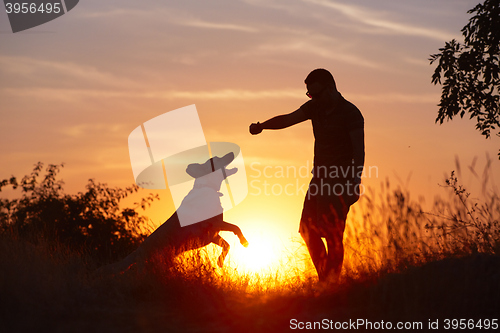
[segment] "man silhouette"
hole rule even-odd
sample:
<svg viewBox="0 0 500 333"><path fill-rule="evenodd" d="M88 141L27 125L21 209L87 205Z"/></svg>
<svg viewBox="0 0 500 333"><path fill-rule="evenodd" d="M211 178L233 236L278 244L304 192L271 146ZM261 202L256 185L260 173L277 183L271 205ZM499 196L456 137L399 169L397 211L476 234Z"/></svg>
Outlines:
<svg viewBox="0 0 500 333"><path fill-rule="evenodd" d="M249 130L254 135L261 133L265 129L282 129L311 119L315 138L313 175L304 202L299 231L306 244L320 281L337 281L341 271L344 256L343 235L349 206L359 199L359 188L364 162L364 118L356 106L344 99L338 91L332 73L321 68L312 71L305 79L307 94L310 99L294 112L274 117L262 123L251 123ZM326 239L326 248L322 239Z"/></svg>

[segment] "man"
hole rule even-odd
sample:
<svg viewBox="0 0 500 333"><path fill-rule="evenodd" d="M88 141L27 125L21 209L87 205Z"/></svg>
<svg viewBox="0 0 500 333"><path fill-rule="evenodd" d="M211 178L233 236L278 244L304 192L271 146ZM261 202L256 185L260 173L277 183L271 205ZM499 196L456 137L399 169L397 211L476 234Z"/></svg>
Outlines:
<svg viewBox="0 0 500 333"><path fill-rule="evenodd" d="M364 164L364 118L356 106L344 99L338 91L332 74L324 69L314 69L305 80L307 95L310 99L294 112L274 117L262 123L258 122L250 125L250 133L254 135L261 133L265 129L282 129L311 119L315 138L313 175L304 202L299 231L306 244L320 281L337 281L341 271L344 256L343 237L347 215L350 206L359 199L361 176ZM326 248L322 239L326 239Z"/></svg>

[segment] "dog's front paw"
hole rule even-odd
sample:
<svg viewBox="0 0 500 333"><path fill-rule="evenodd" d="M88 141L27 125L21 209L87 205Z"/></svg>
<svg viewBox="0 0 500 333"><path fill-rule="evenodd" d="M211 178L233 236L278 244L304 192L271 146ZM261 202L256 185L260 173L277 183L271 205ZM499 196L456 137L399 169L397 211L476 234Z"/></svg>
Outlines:
<svg viewBox="0 0 500 333"><path fill-rule="evenodd" d="M220 268L222 268L224 263L225 258L224 257L223 255L222 255L218 257L218 259L217 263Z"/></svg>
<svg viewBox="0 0 500 333"><path fill-rule="evenodd" d="M244 247L248 247L249 246L249 242L245 239L243 239L242 241L241 239L241 243Z"/></svg>

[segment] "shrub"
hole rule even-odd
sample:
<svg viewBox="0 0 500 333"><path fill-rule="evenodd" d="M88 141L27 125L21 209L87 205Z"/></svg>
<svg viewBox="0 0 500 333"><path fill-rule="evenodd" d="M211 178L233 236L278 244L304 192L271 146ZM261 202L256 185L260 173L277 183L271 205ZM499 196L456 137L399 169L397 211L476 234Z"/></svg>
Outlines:
<svg viewBox="0 0 500 333"><path fill-rule="evenodd" d="M63 244L74 250L86 252L100 263L116 260L135 249L146 237L145 226L146 218L138 214L135 209L121 207L121 201L128 196L138 191L138 186L134 185L124 189L108 187L106 183L97 183L93 179L89 180L85 191L72 195L64 193L63 188L64 182L56 178L63 165L48 165L45 171L45 175L41 175L43 164L37 163L31 174L19 179L13 176L0 182L0 190L10 186L13 190L20 189L21 193L20 198L10 199L0 198L0 233L11 232L17 236L35 243L41 239L54 244ZM150 194L139 203L136 203L136 209L140 206L144 208L159 197Z"/></svg>

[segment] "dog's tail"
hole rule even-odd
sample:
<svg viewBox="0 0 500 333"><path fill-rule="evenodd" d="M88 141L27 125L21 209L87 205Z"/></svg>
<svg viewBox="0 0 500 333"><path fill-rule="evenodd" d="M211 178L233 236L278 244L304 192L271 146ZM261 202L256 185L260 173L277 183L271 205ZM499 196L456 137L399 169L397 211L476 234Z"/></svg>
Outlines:
<svg viewBox="0 0 500 333"><path fill-rule="evenodd" d="M128 270L136 264L136 258L137 254L135 250L134 252L129 255L125 258L117 262L102 266L96 270L94 275L103 277L110 276L114 276L122 274Z"/></svg>

